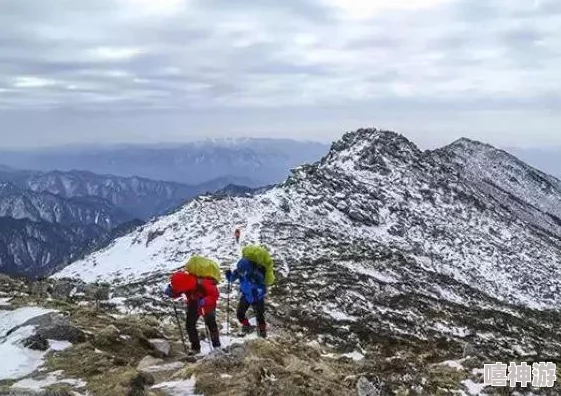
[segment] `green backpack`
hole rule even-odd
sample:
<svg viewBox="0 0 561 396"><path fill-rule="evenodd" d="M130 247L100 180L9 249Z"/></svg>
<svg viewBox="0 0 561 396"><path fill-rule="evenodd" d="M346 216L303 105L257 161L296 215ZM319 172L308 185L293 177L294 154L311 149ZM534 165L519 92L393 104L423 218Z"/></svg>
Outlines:
<svg viewBox="0 0 561 396"><path fill-rule="evenodd" d="M198 256L192 256L188 261L185 266L185 270L189 273L202 278L213 278L219 283L221 279L221 273L219 265L214 261L210 259L204 257Z"/></svg>
<svg viewBox="0 0 561 396"><path fill-rule="evenodd" d="M257 245L247 245L242 250L242 257L256 264L261 267L265 269L265 284L270 287L276 280L274 272L274 264L269 252L265 247Z"/></svg>

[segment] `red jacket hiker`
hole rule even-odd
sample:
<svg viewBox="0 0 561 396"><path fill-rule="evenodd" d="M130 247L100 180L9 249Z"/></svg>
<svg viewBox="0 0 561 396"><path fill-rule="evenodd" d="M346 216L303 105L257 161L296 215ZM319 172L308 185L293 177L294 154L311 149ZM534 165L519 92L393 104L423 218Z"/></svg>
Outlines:
<svg viewBox="0 0 561 396"><path fill-rule="evenodd" d="M237 243L238 241L239 243L240 235L241 237L241 233L240 229L236 229L234 233L234 235Z"/></svg>
<svg viewBox="0 0 561 396"><path fill-rule="evenodd" d="M219 296L219 292L215 280L208 278L199 278L193 275L183 271L173 273L170 279L172 298L177 298L184 294L186 295L189 304L195 302L197 303L199 309L197 313L201 316L215 310Z"/></svg>
<svg viewBox="0 0 561 396"><path fill-rule="evenodd" d="M219 332L216 320L216 309L219 293L216 281L210 278L201 278L183 271L179 271L172 274L169 285L165 292L165 294L172 298L177 298L184 294L187 298L187 304L186 327L191 345L191 353L196 354L200 353L201 347L196 324L199 317L204 316L205 323L208 328L213 347L217 348L220 347Z"/></svg>

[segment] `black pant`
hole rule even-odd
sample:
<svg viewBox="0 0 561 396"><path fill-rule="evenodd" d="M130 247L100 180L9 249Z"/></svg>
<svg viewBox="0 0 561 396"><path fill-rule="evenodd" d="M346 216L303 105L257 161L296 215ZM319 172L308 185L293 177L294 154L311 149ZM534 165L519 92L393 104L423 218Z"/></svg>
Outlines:
<svg viewBox="0 0 561 396"><path fill-rule="evenodd" d="M187 309L186 324L187 333L190 341L192 350L199 350L201 349L199 337L196 324L199 318L197 301L189 304ZM215 311L206 313L204 318L205 323L209 330L213 347L220 347L219 332L216 320L216 315Z"/></svg>
<svg viewBox="0 0 561 396"><path fill-rule="evenodd" d="M239 321L243 324L247 323L246 313L251 305L254 311L259 328L263 330L266 328L265 313L265 301L266 300L262 299L252 304L248 302L243 294L239 302L237 309L237 317Z"/></svg>

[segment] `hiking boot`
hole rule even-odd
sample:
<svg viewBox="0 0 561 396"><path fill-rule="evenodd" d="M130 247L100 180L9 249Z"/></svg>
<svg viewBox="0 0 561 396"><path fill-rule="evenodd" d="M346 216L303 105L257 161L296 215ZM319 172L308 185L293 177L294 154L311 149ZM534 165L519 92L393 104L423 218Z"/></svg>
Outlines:
<svg viewBox="0 0 561 396"><path fill-rule="evenodd" d="M187 356L192 357L199 355L200 355L201 351L200 349L192 349L188 352Z"/></svg>
<svg viewBox="0 0 561 396"><path fill-rule="evenodd" d="M250 334L254 331L254 327L249 325L247 326L242 326L241 330L238 332L237 336L240 337L244 337L249 334Z"/></svg>
<svg viewBox="0 0 561 396"><path fill-rule="evenodd" d="M246 326L242 326L242 333L248 335L246 334L250 334L255 330L254 326L248 325Z"/></svg>
<svg viewBox="0 0 561 396"><path fill-rule="evenodd" d="M263 329L264 330L259 329L257 335L261 338L267 338L267 331Z"/></svg>

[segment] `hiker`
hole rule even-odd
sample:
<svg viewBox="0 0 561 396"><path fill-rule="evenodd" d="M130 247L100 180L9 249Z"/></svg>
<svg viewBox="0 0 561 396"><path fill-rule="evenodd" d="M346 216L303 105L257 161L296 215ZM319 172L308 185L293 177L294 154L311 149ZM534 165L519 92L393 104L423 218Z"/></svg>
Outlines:
<svg viewBox="0 0 561 396"><path fill-rule="evenodd" d="M180 297L184 294L187 299L186 329L191 346L191 350L188 355L196 355L200 353L201 347L197 327L198 318L202 315L209 331L212 344L215 349L221 347L219 336L219 332L216 320L216 305L219 297L219 293L216 280L211 278L202 278L185 271L179 271L172 274L170 279L170 283L164 293L171 298L176 298Z"/></svg>
<svg viewBox="0 0 561 396"><path fill-rule="evenodd" d="M241 232L239 228L236 228L235 232L234 233L235 239L237 244L239 244L240 236L241 236Z"/></svg>
<svg viewBox="0 0 561 396"><path fill-rule="evenodd" d="M267 326L265 318L265 299L267 292L267 285L271 285L274 281L274 274L272 270L273 263L268 253L263 247L257 246L245 246L242 252L242 257L238 262L234 271L226 270L226 278L230 282L240 281L240 287L241 295L237 310L237 317L242 326L242 330L243 334L248 334L252 332L253 328L250 324L246 314L250 306L252 306L255 314L258 327L258 335L263 338L267 338Z"/></svg>

